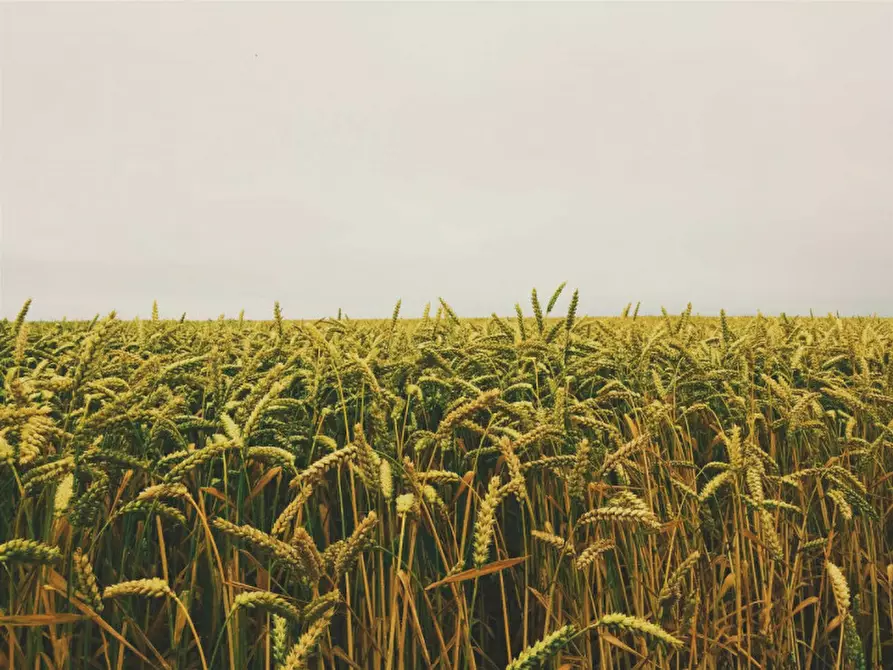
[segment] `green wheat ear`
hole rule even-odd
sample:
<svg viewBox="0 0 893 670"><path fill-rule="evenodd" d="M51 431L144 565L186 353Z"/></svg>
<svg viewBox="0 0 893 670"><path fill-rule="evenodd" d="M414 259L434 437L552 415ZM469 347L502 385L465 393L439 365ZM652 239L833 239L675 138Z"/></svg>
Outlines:
<svg viewBox="0 0 893 670"><path fill-rule="evenodd" d="M560 296L567 283L566 281L560 284L553 293L547 305L546 314L550 314Z"/></svg>
<svg viewBox="0 0 893 670"><path fill-rule="evenodd" d="M542 336L544 331L544 323L542 310L538 298L536 288L533 288L531 294L531 303L537 325L539 335Z"/></svg>
<svg viewBox="0 0 893 670"><path fill-rule="evenodd" d="M275 301L274 306L274 317L277 333L280 340L283 338L284 334L282 313L279 301Z"/></svg>
<svg viewBox="0 0 893 670"><path fill-rule="evenodd" d="M450 306L443 298L438 298L442 309L452 323L458 326L461 325L460 319L459 318L454 311Z"/></svg>
<svg viewBox="0 0 893 670"><path fill-rule="evenodd" d="M494 312L491 315L491 322L496 325L499 330L508 337L514 340L514 333L508 323L507 323Z"/></svg>
<svg viewBox="0 0 893 670"><path fill-rule="evenodd" d="M681 315L680 319L675 328L675 333L680 335L684 331L687 325L690 320L692 309L692 305L690 301L686 308Z"/></svg>
<svg viewBox="0 0 893 670"><path fill-rule="evenodd" d="M576 628L572 625L566 625L549 634L523 651L518 657L506 666L506 670L526 670L539 667L546 661L557 653L570 642L576 632Z"/></svg>
<svg viewBox="0 0 893 670"><path fill-rule="evenodd" d="M51 563L61 559L61 549L37 541L24 539L12 539L0 545L0 562L5 563L11 562L30 563Z"/></svg>
<svg viewBox="0 0 893 670"><path fill-rule="evenodd" d="M578 309L579 294L579 290L575 289L570 302L566 319L565 327L568 334L572 331L576 317L577 307Z"/></svg>
<svg viewBox="0 0 893 670"><path fill-rule="evenodd" d="M546 335L544 339L546 343L551 343L555 338L560 331L564 328L567 320L563 318L556 322L555 322Z"/></svg>
<svg viewBox="0 0 893 670"><path fill-rule="evenodd" d="M29 297L24 303L14 320L12 333L14 338L17 336L25 320L33 300Z"/></svg>
<svg viewBox="0 0 893 670"><path fill-rule="evenodd" d="M390 333L393 333L396 327L399 317L402 301L401 299L398 299L392 312L390 328Z"/></svg>
<svg viewBox="0 0 893 670"><path fill-rule="evenodd" d="M664 306L661 306L661 313L667 330L667 334L671 335L675 332L675 328L672 322L672 320L667 310Z"/></svg>
<svg viewBox="0 0 893 670"><path fill-rule="evenodd" d="M516 302L515 307L517 318L518 330L521 340L526 340L526 333L523 314L520 304Z"/></svg>

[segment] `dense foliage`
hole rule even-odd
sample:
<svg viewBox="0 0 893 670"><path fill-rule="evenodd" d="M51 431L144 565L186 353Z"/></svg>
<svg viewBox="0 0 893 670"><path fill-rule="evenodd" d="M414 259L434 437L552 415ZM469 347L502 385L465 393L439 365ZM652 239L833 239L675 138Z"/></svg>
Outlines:
<svg viewBox="0 0 893 670"><path fill-rule="evenodd" d="M0 667L33 668L519 668L544 667L778 668L893 667L893 536L890 532L890 450L893 440L893 323L878 318L753 318L641 317L627 308L619 319L577 318L575 292L563 319L553 316L561 287L544 306L532 294L532 317L461 320L445 302L419 319L374 321L285 322L277 305L270 322L159 320L124 322L112 315L89 322L28 323L26 311L0 329Z"/></svg>

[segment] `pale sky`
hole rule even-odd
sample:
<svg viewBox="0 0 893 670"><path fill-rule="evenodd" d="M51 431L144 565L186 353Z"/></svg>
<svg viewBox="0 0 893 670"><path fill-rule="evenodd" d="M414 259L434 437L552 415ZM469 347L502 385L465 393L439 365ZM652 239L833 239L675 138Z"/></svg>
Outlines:
<svg viewBox="0 0 893 670"><path fill-rule="evenodd" d="M417 4L22 4L0 4L0 171L2 316L13 316L27 296L33 297L32 318L87 318L116 309L122 317L147 316L156 297L163 317L214 318L220 313L267 319L277 299L288 318L333 315L340 306L352 317L388 316L398 297L410 317L441 295L462 315L509 314L535 285L546 298L563 279L581 290L581 313L617 314L628 301L643 301L643 312L679 311L691 300L696 312L769 313L893 313L893 3Z"/></svg>

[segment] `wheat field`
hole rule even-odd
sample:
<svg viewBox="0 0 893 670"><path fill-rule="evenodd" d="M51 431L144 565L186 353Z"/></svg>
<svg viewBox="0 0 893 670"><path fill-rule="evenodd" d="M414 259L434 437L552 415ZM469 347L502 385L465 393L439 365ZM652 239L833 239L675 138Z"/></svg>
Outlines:
<svg viewBox="0 0 893 670"><path fill-rule="evenodd" d="M28 322L28 302L17 318L0 326L0 667L21 669L244 668L511 668L893 668L893 537L890 524L893 430L893 322L879 318L691 316L642 317L630 305L616 318L582 318L576 291L556 315L563 284L542 304L535 291L511 318L461 319L443 299L419 318L372 321L338 317L305 322L285 321L277 303L271 321L159 319L122 321L113 314L87 322Z"/></svg>

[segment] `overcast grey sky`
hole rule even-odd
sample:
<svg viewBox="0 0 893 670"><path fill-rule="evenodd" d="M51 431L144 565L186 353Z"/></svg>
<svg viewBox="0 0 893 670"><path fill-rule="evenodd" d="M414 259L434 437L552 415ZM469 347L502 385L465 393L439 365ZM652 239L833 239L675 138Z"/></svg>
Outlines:
<svg viewBox="0 0 893 670"><path fill-rule="evenodd" d="M116 308L121 316L147 315L156 297L163 316L213 317L222 312L266 319L278 298L287 317L321 317L342 308L353 317L386 316L399 296L409 316L442 294L461 315L506 314L536 286L547 295L562 279L581 289L581 312L614 315L629 301L642 300L644 312L679 311L691 300L697 312L824 312L893 314L893 3L579 4L0 4L0 204L2 208L2 315L12 316L31 295L33 318L87 317Z"/></svg>

